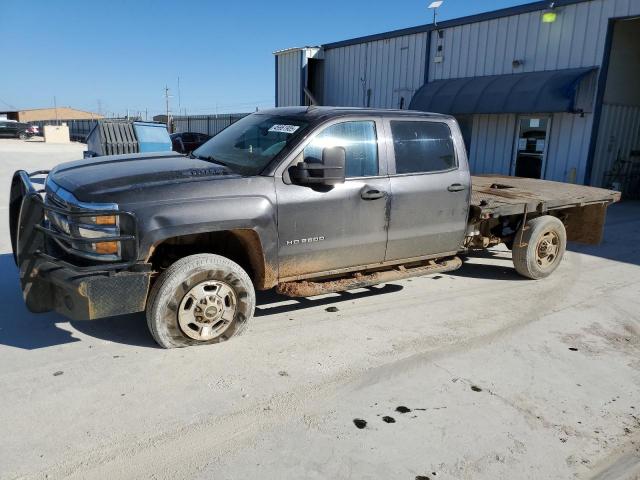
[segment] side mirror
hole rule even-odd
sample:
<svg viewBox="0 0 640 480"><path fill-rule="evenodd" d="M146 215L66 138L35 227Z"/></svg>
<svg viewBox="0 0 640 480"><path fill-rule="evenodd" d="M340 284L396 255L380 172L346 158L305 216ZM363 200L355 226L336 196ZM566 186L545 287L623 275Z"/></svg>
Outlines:
<svg viewBox="0 0 640 480"><path fill-rule="evenodd" d="M333 147L322 149L322 163L312 163L302 162L290 167L289 172L290 177L293 183L300 185L332 185L344 183L345 179L345 173L346 153L344 147Z"/></svg>

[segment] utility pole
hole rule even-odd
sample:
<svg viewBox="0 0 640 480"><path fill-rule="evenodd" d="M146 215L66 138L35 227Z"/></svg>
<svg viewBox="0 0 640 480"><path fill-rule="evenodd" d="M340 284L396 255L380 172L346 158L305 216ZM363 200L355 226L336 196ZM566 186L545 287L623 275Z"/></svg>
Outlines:
<svg viewBox="0 0 640 480"><path fill-rule="evenodd" d="M53 97L54 103L54 108L56 120L56 125L59 125L58 111L57 108L57 101L56 96Z"/></svg>
<svg viewBox="0 0 640 480"><path fill-rule="evenodd" d="M180 112L181 108L181 97L180 82L180 78L178 75L177 80L178 99L178 110L176 111Z"/></svg>
<svg viewBox="0 0 640 480"><path fill-rule="evenodd" d="M149 120L148 119L148 108L145 108L145 121Z"/></svg>
<svg viewBox="0 0 640 480"><path fill-rule="evenodd" d="M167 128L170 133L171 131L170 111L169 104L169 99L172 95L169 95L169 90L168 86L165 86L165 98L166 106Z"/></svg>

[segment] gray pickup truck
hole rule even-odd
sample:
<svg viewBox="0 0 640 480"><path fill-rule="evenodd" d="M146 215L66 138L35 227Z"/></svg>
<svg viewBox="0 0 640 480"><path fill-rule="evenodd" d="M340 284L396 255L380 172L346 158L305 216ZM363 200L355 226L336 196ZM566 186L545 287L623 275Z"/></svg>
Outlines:
<svg viewBox="0 0 640 480"><path fill-rule="evenodd" d="M555 270L564 255L567 240L597 244L601 239L607 205L620 199L618 192L539 180L497 176L471 177L460 129L452 117L408 111L313 107L275 109L248 115L219 134L188 156L167 153L109 156L61 164L49 172L16 171L11 186L10 225L13 250L27 307L33 312L56 311L72 319L93 319L145 310L150 331L159 345L168 348L221 342L244 331L255 310L255 290L274 289L287 296L309 296L372 285L408 277L454 270L463 264L458 254L503 243L512 250L515 269L526 278L541 279Z"/></svg>

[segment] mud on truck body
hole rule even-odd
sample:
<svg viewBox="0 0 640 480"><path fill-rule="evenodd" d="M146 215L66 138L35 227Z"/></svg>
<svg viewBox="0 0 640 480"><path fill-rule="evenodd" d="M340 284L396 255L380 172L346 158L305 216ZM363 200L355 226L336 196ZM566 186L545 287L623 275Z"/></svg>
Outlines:
<svg viewBox="0 0 640 480"><path fill-rule="evenodd" d="M48 172L16 172L11 185L10 226L13 250L27 307L35 313L54 310L74 320L89 320L146 310L148 326L156 342L165 348L221 342L244 331L255 310L255 290L272 289L289 296L310 296L382 283L407 277L454 270L463 264L458 254L503 243L512 250L515 269L526 278L541 279L552 273L561 261L568 240L595 244L601 240L607 205L620 199L618 192L540 180L495 176L471 177L460 129L452 117L409 111L314 107L274 109L249 115L223 131L189 156L166 152L101 157L62 164Z"/></svg>

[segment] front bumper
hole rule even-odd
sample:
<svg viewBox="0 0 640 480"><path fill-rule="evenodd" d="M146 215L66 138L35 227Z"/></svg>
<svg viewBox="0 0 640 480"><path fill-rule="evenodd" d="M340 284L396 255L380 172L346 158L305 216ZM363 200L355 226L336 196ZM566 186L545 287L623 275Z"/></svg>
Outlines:
<svg viewBox="0 0 640 480"><path fill-rule="evenodd" d="M61 267L57 263L38 258L33 262L33 266L26 277L21 276L24 300L28 309L35 313L44 312L53 310L73 320L90 320L119 315L144 311L149 287L150 272L143 271L137 272L131 271L95 273L87 274L68 268Z"/></svg>
<svg viewBox="0 0 640 480"><path fill-rule="evenodd" d="M45 204L39 191L35 187L31 180L34 175L43 175L47 172L38 172L30 175L23 171L14 173L11 189L10 204L10 230L14 258L18 267L24 300L29 310L38 313L54 310L74 320L87 320L144 311L151 277L149 265L137 262L137 231L135 227L135 216L131 213L116 211L110 212L72 211ZM44 212L49 210L69 215L111 214L125 216L134 226L131 234L97 240L110 241L116 240L130 243L131 258L122 262L98 264L77 263L50 255L47 251L47 242L65 235L47 228Z"/></svg>

